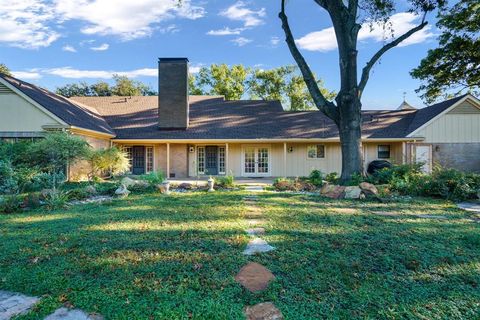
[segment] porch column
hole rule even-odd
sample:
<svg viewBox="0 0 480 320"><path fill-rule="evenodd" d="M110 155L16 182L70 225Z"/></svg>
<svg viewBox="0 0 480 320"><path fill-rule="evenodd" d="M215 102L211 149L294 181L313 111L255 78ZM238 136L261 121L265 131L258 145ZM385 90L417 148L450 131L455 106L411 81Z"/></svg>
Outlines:
<svg viewBox="0 0 480 320"><path fill-rule="evenodd" d="M407 159L406 148L406 142L402 142L402 164L405 164Z"/></svg>
<svg viewBox="0 0 480 320"><path fill-rule="evenodd" d="M283 147L284 147L283 150L284 148L283 157L283 162L284 172L284 176L286 179L287 175L287 143L284 142Z"/></svg>
<svg viewBox="0 0 480 320"><path fill-rule="evenodd" d="M167 159L166 164L166 179L169 179L170 177L170 143L167 143L166 148L166 155Z"/></svg>
<svg viewBox="0 0 480 320"><path fill-rule="evenodd" d="M229 173L229 168L228 164L229 164L228 160L229 154L229 145L227 142L225 145L225 175L228 175Z"/></svg>

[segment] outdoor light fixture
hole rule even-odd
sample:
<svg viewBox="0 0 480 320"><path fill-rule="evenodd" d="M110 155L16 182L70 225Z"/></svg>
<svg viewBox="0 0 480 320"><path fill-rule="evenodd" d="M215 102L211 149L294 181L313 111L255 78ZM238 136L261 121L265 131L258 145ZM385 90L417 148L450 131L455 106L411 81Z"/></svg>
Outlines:
<svg viewBox="0 0 480 320"><path fill-rule="evenodd" d="M189 151L190 153L194 153L195 150L193 146L189 146Z"/></svg>
<svg viewBox="0 0 480 320"><path fill-rule="evenodd" d="M288 153L292 153L293 152L293 148L291 145L288 149Z"/></svg>

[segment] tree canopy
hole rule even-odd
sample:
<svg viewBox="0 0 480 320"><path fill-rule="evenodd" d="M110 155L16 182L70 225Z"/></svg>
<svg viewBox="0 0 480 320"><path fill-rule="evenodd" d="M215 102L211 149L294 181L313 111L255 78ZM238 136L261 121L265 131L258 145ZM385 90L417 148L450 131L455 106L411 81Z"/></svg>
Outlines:
<svg viewBox="0 0 480 320"><path fill-rule="evenodd" d="M420 65L411 72L412 77L422 80L422 85L415 91L422 94L422 98L428 103L432 103L440 97L450 94L457 95L465 91L470 91L479 94L480 82L480 2L476 0L463 0L439 12L437 25L442 31L439 37L439 47L429 51L426 57L421 61Z"/></svg>
<svg viewBox="0 0 480 320"><path fill-rule="evenodd" d="M115 83L112 86L104 81L100 81L91 85L85 82L74 83L65 85L56 89L56 93L66 97L79 96L149 96L158 94L147 85L139 81L133 80L125 76L115 75L113 77Z"/></svg>
<svg viewBox="0 0 480 320"><path fill-rule="evenodd" d="M203 67L198 74L189 76L189 88L190 94L197 95L224 95L226 100L238 100L244 98L267 100L280 100L286 108L293 111L314 109L314 104L305 84L300 75L297 66L283 66L271 69L249 68L242 65L234 65L229 67L225 63L208 67ZM318 84L322 91L329 99L333 99L334 93L329 91L323 87L323 82L319 80Z"/></svg>
<svg viewBox="0 0 480 320"><path fill-rule="evenodd" d="M11 76L11 72L10 70L5 64L1 63L0 64L0 74L3 74Z"/></svg>

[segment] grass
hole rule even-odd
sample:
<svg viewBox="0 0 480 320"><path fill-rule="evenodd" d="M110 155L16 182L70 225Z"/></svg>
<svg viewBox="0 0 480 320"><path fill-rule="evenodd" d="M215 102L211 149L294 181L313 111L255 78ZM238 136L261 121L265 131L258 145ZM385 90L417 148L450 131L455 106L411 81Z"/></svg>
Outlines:
<svg viewBox="0 0 480 320"><path fill-rule="evenodd" d="M64 304L104 315L107 319L242 319L244 306L267 301L273 301L287 319L329 318L334 319L478 319L480 312L480 225L467 219L468 215L447 202L417 199L412 201L384 204L365 202L326 200L318 197L275 193L259 195L261 207L267 220L265 240L277 248L274 252L248 258L241 253L249 239L244 233L247 223L243 217L246 212L242 199L243 192L217 192L176 194L166 197L155 194L137 195L108 204L75 206L68 210L50 212L36 211L12 215L0 215L0 288L43 297L40 303L32 312L18 319L40 319ZM256 261L270 269L277 277L267 290L257 294L250 294L234 281L234 275L249 261ZM414 212L448 216L448 221L413 217ZM372 211L400 212L400 217L373 216Z"/></svg>

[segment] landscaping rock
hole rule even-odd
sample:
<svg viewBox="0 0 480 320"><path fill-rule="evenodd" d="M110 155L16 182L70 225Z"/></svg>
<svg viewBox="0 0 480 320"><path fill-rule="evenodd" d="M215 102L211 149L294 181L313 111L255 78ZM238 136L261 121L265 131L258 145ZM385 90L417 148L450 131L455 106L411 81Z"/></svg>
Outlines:
<svg viewBox="0 0 480 320"><path fill-rule="evenodd" d="M480 213L480 202L464 202L456 204L458 207L466 211L477 213Z"/></svg>
<svg viewBox="0 0 480 320"><path fill-rule="evenodd" d="M335 185L325 184L320 191L320 195L333 199L338 199L343 198L344 194L345 188L344 186Z"/></svg>
<svg viewBox="0 0 480 320"><path fill-rule="evenodd" d="M347 199L359 199L361 195L362 191L360 187L356 186L346 186L344 192L344 198Z"/></svg>
<svg viewBox="0 0 480 320"><path fill-rule="evenodd" d="M248 242L246 249L243 252L244 255L253 255L257 253L262 253L271 251L275 249L275 248L271 246L264 240L259 238L255 238Z"/></svg>
<svg viewBox="0 0 480 320"><path fill-rule="evenodd" d="M131 192L127 189L126 185L122 184L115 192L115 196L116 195L121 198L123 198L127 197L130 193Z"/></svg>
<svg viewBox="0 0 480 320"><path fill-rule="evenodd" d="M121 181L121 184L128 188L129 187L135 185L137 183L136 180L132 179L128 177L124 177Z"/></svg>
<svg viewBox="0 0 480 320"><path fill-rule="evenodd" d="M235 276L235 280L251 292L258 292L264 290L268 287L269 282L276 278L268 269L263 266L255 262L251 262L246 265L242 267L238 274Z"/></svg>
<svg viewBox="0 0 480 320"><path fill-rule="evenodd" d="M83 311L79 309L68 309L64 307L59 309L58 309L52 314L46 317L44 320L102 320L103 318L102 316L95 314L88 314Z"/></svg>
<svg viewBox="0 0 480 320"><path fill-rule="evenodd" d="M247 320L282 320L283 316L281 312L275 307L273 303L269 302L261 303L253 306L249 306L245 308L245 315Z"/></svg>
<svg viewBox="0 0 480 320"><path fill-rule="evenodd" d="M367 196L374 196L378 195L378 190L376 186L370 183L366 182L363 182L359 184L359 186L363 193Z"/></svg>
<svg viewBox="0 0 480 320"><path fill-rule="evenodd" d="M29 311L40 299L36 297L32 297L24 295L17 293L4 291L0 291L0 320L7 320L15 316L23 314Z"/></svg>

